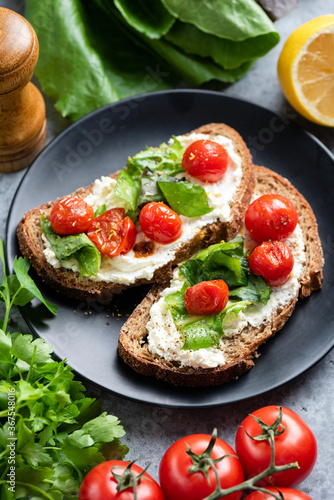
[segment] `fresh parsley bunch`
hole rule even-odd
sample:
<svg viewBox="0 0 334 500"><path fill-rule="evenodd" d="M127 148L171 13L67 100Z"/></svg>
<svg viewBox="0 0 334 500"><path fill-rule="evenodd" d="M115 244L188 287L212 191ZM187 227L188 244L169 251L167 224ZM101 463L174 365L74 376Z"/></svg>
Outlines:
<svg viewBox="0 0 334 500"><path fill-rule="evenodd" d="M31 335L7 332L9 314L13 305L23 306L35 297L42 301L52 313L56 314L56 307L45 300L28 274L29 262L21 257L14 261L14 275L7 275L5 264L3 243L0 239L0 260L3 266L3 276L0 288L0 298L5 302L5 316L0 326L0 500L26 499L37 500L75 500L82 479L91 468L107 459L123 458L128 451L127 447L121 444L120 439L125 433L117 418L106 413L100 413L100 404L95 400L84 396L85 389L80 381L75 380L72 370L64 361L58 362L51 357L52 347L40 339L33 340Z"/></svg>

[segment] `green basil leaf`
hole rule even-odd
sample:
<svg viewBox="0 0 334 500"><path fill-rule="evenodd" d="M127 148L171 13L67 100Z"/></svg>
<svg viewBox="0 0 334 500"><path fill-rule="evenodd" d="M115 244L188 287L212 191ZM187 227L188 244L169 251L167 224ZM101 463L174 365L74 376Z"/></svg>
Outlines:
<svg viewBox="0 0 334 500"><path fill-rule="evenodd" d="M158 181L158 185L171 208L178 214L188 217L199 217L212 211L208 204L206 192L202 186L190 183L186 181L182 181L174 183Z"/></svg>
<svg viewBox="0 0 334 500"><path fill-rule="evenodd" d="M95 246L84 232L76 235L62 236L57 235L53 230L49 221L47 221L44 215L41 215L41 227L53 250L58 260L65 260L73 256L78 260L80 269L80 275L95 276L99 271L101 260L101 255Z"/></svg>

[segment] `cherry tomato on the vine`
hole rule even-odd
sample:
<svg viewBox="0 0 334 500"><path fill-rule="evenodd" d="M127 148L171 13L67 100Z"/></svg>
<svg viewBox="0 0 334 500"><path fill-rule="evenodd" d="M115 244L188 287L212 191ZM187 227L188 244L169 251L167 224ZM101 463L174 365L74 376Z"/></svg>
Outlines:
<svg viewBox="0 0 334 500"><path fill-rule="evenodd" d="M182 161L182 168L192 176L204 182L213 183L219 181L224 175L228 165L229 157L225 148L219 143L209 140L198 140L189 145L187 149L185 150Z"/></svg>
<svg viewBox="0 0 334 500"><path fill-rule="evenodd" d="M305 493L291 488L279 487L279 491L282 493L284 500L313 500L310 496ZM244 499L246 500L273 500L273 496L269 494L257 491L253 492ZM277 489L272 487L265 488L269 491L278 494Z"/></svg>
<svg viewBox="0 0 334 500"><path fill-rule="evenodd" d="M139 217L139 222L142 230L147 237L156 242L163 244L168 244L173 242L181 236L182 232L182 221L178 214L165 204L162 202L152 202L145 205L141 210Z"/></svg>
<svg viewBox="0 0 334 500"><path fill-rule="evenodd" d="M265 478L259 482L260 485L293 487L299 484L309 475L313 468L317 457L317 444L313 433L304 421L294 412L287 408L283 408L282 420L282 424L285 428L284 432L275 437L275 465L285 465L291 463L298 462L299 468L290 469L285 471L276 473ZM253 440L251 437L259 436L262 432L259 423L252 417L254 416L261 419L265 424L272 425L279 415L279 409L275 406L268 406L256 410L243 421L238 429L236 436L236 452L246 476L252 478L267 468L270 464L271 450L270 443L266 440Z"/></svg>
<svg viewBox="0 0 334 500"><path fill-rule="evenodd" d="M61 200L54 205L51 211L50 218L50 222L53 229L58 235L72 235L81 233L87 230L94 218L94 211L92 207L86 203L83 199L75 197L68 197Z"/></svg>
<svg viewBox="0 0 334 500"><path fill-rule="evenodd" d="M162 488L166 500L202 500L212 493L216 487L216 478L213 470L209 466L208 475L209 481L202 471L189 472L193 462L187 451L190 446L191 451L197 454L202 454L207 448L212 436L203 434L196 434L182 438L171 445L164 454L160 463L159 475L161 488ZM234 486L240 483L244 480L244 475L238 459L232 448L225 442L217 437L211 456L214 460L226 455L230 455L217 462L214 466L218 472L219 481L222 488L226 488ZM242 492L237 492L224 497L228 500L239 500L242 496Z"/></svg>
<svg viewBox="0 0 334 500"><path fill-rule="evenodd" d="M194 315L210 315L217 314L225 308L229 297L229 290L227 285L224 280L214 280L210 281L205 281L198 283L191 287L187 288L184 297L184 303L188 313Z"/></svg>
<svg viewBox="0 0 334 500"><path fill-rule="evenodd" d="M291 201L282 195L276 194L266 194L261 196L251 203L248 208L245 215L245 224L246 228L257 243L270 240L281 240L285 239L293 233L298 221L298 215L295 207Z"/></svg>
<svg viewBox="0 0 334 500"><path fill-rule="evenodd" d="M287 282L290 277L294 264L294 257L289 247L284 242L278 241L271 242L264 242L253 249L247 260L251 271L255 274L260 275L268 282L269 286L273 287L280 286Z"/></svg>
<svg viewBox="0 0 334 500"><path fill-rule="evenodd" d="M81 485L78 497L78 500L134 500L134 488L131 486L121 491L117 491L117 480L112 476L112 471L118 475L123 475L129 462L117 460L111 460L102 463L93 468L85 477ZM161 489L157 482L146 472L145 473L137 486L137 500L165 500ZM131 469L137 476L144 470L135 464L131 464ZM117 467L114 469L111 467Z"/></svg>
<svg viewBox="0 0 334 500"><path fill-rule="evenodd" d="M137 232L136 228L130 217L125 217L125 210L122 208L115 208L107 211L93 220L87 231L87 235L100 252L100 253L109 257L113 257L120 254L126 254L132 249L135 243Z"/></svg>

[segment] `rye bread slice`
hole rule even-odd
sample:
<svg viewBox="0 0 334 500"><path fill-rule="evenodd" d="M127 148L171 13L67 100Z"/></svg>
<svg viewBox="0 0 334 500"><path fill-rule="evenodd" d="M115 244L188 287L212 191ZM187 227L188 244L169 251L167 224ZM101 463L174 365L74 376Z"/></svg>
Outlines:
<svg viewBox="0 0 334 500"><path fill-rule="evenodd" d="M282 328L294 310L297 300L308 296L313 291L321 288L322 282L323 255L315 216L311 208L303 196L293 187L289 181L276 173L264 167L255 167L256 178L257 182L255 190L256 194L277 193L284 195L293 202L299 215L299 223L302 229L306 252L306 261L303 273L300 279L300 287L298 292L292 300L284 307L273 310L271 320L255 328L247 327L232 338L223 337L226 365L213 368L195 368L187 366L181 367L178 362L171 362L150 353L146 339L147 335L146 325L150 318L150 310L154 302L158 300L163 287L155 285L135 310L121 329L118 343L119 353L123 360L136 371L144 375L152 376L178 386L205 386L218 385L235 379L255 365L253 360L257 355L257 348Z"/></svg>
<svg viewBox="0 0 334 500"><path fill-rule="evenodd" d="M44 246L40 221L41 213L48 218L52 208L59 198L31 210L24 215L18 226L17 235L21 252L24 257L28 258L36 271L46 283L57 291L73 298L89 302L94 301L105 302L110 301L114 293L119 293L130 285L102 281L94 281L87 277L80 277L79 273L63 268L56 269L48 263L43 253ZM231 139L242 161L243 176L235 197L230 206L231 211L230 222L225 223L219 222L207 225L177 251L174 259L155 271L152 279L138 279L132 286L137 286L142 284L161 283L171 278L173 266L189 258L201 249L223 239L231 239L237 232L241 224L254 189L255 182L254 169L250 153L241 136L232 128L224 124L208 124L197 129L192 132L206 134L209 139L217 135L222 135ZM93 190L93 183L89 187L80 188L70 195L84 198ZM110 176L116 179L119 171Z"/></svg>

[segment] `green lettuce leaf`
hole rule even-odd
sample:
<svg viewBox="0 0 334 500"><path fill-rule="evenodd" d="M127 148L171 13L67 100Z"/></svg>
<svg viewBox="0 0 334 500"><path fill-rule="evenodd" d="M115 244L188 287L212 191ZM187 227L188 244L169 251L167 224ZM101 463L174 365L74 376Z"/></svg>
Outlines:
<svg viewBox="0 0 334 500"><path fill-rule="evenodd" d="M96 218L100 216L101 215L106 212L106 206L107 205L103 204L102 205L98 207L98 208L94 213L94 218Z"/></svg>
<svg viewBox="0 0 334 500"><path fill-rule="evenodd" d="M80 276L96 276L100 268L101 260L101 254L85 233L75 234L77 235L61 236L57 235L53 230L50 222L46 219L44 215L41 215L41 227L53 250L58 260L66 260L73 256L79 261Z"/></svg>
<svg viewBox="0 0 334 500"><path fill-rule="evenodd" d="M176 22L166 36L166 40L176 45L188 54L198 55L204 58L209 57L217 64L228 70L239 68L245 63L249 63L269 52L275 46L279 40L279 34L275 31L238 41L218 37L211 34L202 32L192 24L186 23Z"/></svg>
<svg viewBox="0 0 334 500"><path fill-rule="evenodd" d="M187 280L189 287L199 282L218 279L223 279L227 284L229 288L244 286L247 284L247 279L248 263L243 251L243 237L238 237L228 242L224 242L213 245L201 251L190 260L186 262L180 267L180 271Z"/></svg>
<svg viewBox="0 0 334 500"><path fill-rule="evenodd" d="M200 3L200 9L198 0L161 0L164 5L170 13L182 21L188 23L192 24L205 33L209 33L218 37L238 41L272 32L276 32L274 25L255 0L218 0L203 2Z"/></svg>
<svg viewBox="0 0 334 500"><path fill-rule="evenodd" d="M184 170L181 165L184 151L184 148L175 136L173 136L173 144L162 143L158 148L148 147L143 151L141 151L130 158L127 165L128 169L131 169L131 174L135 176L137 175L145 169L166 174L167 175L174 176L179 173L184 172Z"/></svg>
<svg viewBox="0 0 334 500"><path fill-rule="evenodd" d="M40 54L36 72L44 91L55 101L55 105L62 115L74 120L101 106L120 99L142 93L175 87L181 77L191 84L198 85L211 80L234 82L248 71L254 59L268 52L279 41L279 36L269 18L254 0L213 0L209 3L196 0L147 0L26 0L25 16L35 28L40 44Z"/></svg>
<svg viewBox="0 0 334 500"><path fill-rule="evenodd" d="M129 25L150 38L155 39L159 38L168 32L175 21L174 15L173 17L159 0L114 0L115 5Z"/></svg>
<svg viewBox="0 0 334 500"><path fill-rule="evenodd" d="M115 189L115 193L117 197L128 202L131 211L135 211L141 204L153 201L165 201L176 213L189 217L198 217L203 215L212 211L208 204L206 192L202 186L183 181L172 176L185 172L181 166L184 149L178 140L174 136L174 140L172 144L163 144L158 148L148 148L129 158L126 168L121 171L118 177Z"/></svg>
<svg viewBox="0 0 334 500"><path fill-rule="evenodd" d="M167 295L164 299L168 306L176 326L182 334L184 343L183 349L197 350L201 348L207 348L219 345L220 340L224 334L223 323L226 316L233 314L237 315L240 311L252 304L258 303L267 304L272 290L263 278L255 275L249 270L247 260L243 248L243 239L240 235L229 242L218 243L201 251L190 260L180 266L180 273L186 280L181 289L174 293ZM195 316L188 313L184 304L184 295L187 288L203 281L208 281L222 279L229 285L229 300L231 304L218 314L210 316Z"/></svg>
<svg viewBox="0 0 334 500"><path fill-rule="evenodd" d="M233 83L243 76L251 67L253 61L248 61L233 69L227 69L217 64L210 58L201 57L197 55L188 54L173 44L169 42L165 39L155 40L146 39L145 43L153 50L171 67L183 78L193 85L199 85L214 80L230 83Z"/></svg>
<svg viewBox="0 0 334 500"><path fill-rule="evenodd" d="M41 83L42 88L55 102L55 106L62 115L75 120L104 105L120 99L153 90L162 90L172 88L176 82L176 77L159 61L155 55L144 50L128 36L116 18L107 16L98 6L89 0L27 0L25 4L25 17L31 22L38 36L40 49L38 61L35 72Z"/></svg>
<svg viewBox="0 0 334 500"><path fill-rule="evenodd" d="M227 314L231 314L238 315L240 311L252 304L248 301L240 301L226 308L219 314L206 317L185 325L182 330L184 341L183 350L196 350L203 348L218 347L220 340L224 335L223 322Z"/></svg>

